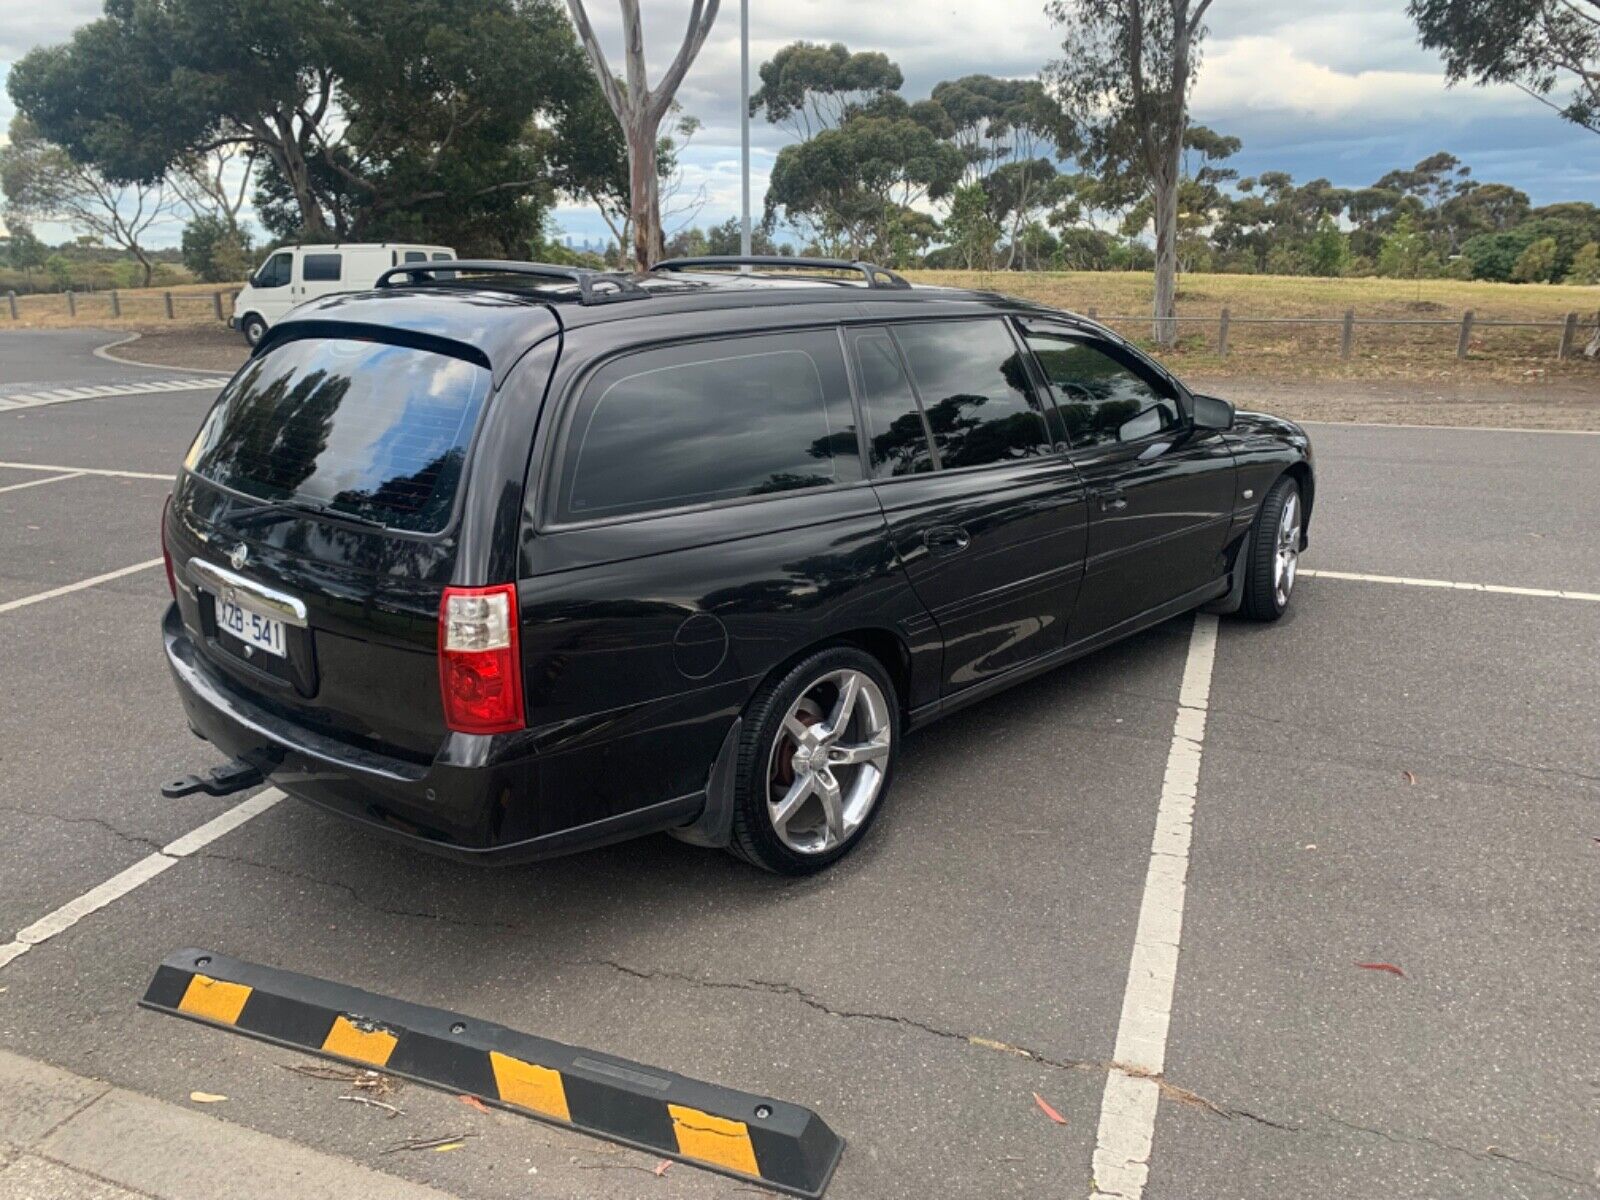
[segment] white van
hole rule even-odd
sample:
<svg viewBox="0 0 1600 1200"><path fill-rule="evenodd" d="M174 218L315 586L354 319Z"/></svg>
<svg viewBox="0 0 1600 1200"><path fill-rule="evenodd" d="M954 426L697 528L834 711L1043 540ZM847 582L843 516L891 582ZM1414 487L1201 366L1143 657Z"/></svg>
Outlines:
<svg viewBox="0 0 1600 1200"><path fill-rule="evenodd" d="M333 244L284 246L268 257L237 295L229 327L240 329L252 346L291 309L310 300L335 293L368 290L383 272L402 263L454 260L455 250L444 246L387 243L375 244Z"/></svg>

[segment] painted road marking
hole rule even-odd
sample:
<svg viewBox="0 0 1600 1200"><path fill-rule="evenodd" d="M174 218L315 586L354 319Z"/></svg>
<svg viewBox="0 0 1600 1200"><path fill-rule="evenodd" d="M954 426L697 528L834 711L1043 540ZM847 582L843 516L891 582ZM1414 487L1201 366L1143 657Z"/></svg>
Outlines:
<svg viewBox="0 0 1600 1200"><path fill-rule="evenodd" d="M12 611L91 587L118 578L149 569L164 562L163 558L157 558L47 591L18 599L0 603L0 614Z"/></svg>
<svg viewBox="0 0 1600 1200"><path fill-rule="evenodd" d="M87 892L65 904L19 931L11 942L0 946L0 969L32 948L66 931L83 919L129 893L234 829L271 808L285 796L276 788L268 788L154 852Z"/></svg>
<svg viewBox="0 0 1600 1200"><path fill-rule="evenodd" d="M1146 1182L1160 1091L1181 936L1191 835L1218 627L1215 615L1197 614L1191 636L1162 789L1111 1069L1107 1075L1092 1165L1091 1197L1139 1200Z"/></svg>
<svg viewBox="0 0 1600 1200"><path fill-rule="evenodd" d="M1600 593L1429 579L1334 571L1322 569L1301 569L1299 574L1304 576L1337 580L1388 584L1417 587L1593 602L1600 602Z"/></svg>
<svg viewBox="0 0 1600 1200"><path fill-rule="evenodd" d="M81 477L82 472L74 471L50 476L45 478L29 480L24 482L0 487L0 493L8 492Z"/></svg>
<svg viewBox="0 0 1600 1200"><path fill-rule="evenodd" d="M0 411L49 405L87 399L99 399L167 392L220 389L229 379L222 376L191 377L121 384L63 387L38 391L0 395Z"/></svg>
<svg viewBox="0 0 1600 1200"><path fill-rule="evenodd" d="M54 472L65 472L74 474L155 480L170 482L175 478L172 472L163 474L111 469L6 461L0 461L0 468Z"/></svg>

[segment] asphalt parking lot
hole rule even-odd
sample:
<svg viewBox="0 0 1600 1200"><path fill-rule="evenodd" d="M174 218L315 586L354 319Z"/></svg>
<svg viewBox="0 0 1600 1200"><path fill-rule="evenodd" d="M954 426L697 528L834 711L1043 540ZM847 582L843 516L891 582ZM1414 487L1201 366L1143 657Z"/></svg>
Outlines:
<svg viewBox="0 0 1600 1200"><path fill-rule="evenodd" d="M753 1187L554 1128L408 1084L392 1097L403 1117L340 1101L340 1086L283 1069L294 1053L142 1011L134 1006L163 955L189 944L443 1008L814 1108L848 1143L830 1197L1124 1196L1142 1178L1146 1197L1568 1197L1600 1194L1600 487L1600 436L1313 426L1321 482L1304 577L1287 619L1273 626L1186 616L951 718L908 741L891 807L860 852L818 879L785 881L662 837L535 866L488 872L416 855L285 799L6 962L12 937L245 799L160 799L159 782L218 760L188 733L162 660L157 623L167 600L156 529L169 478L215 392L186 389L0 411L0 1047L171 1101L198 1089L229 1097L211 1114L464 1196L731 1197ZM0 335L0 389L111 381L76 332ZM473 1133L456 1153L380 1153L403 1138ZM1152 1027L1164 1034L1158 1077L1128 1067ZM117 368L116 378L172 378L172 369Z"/></svg>

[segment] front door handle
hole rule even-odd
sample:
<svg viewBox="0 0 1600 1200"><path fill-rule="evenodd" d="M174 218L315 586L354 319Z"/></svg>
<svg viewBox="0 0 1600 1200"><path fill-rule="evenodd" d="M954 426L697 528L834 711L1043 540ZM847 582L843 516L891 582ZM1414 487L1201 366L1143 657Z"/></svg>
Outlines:
<svg viewBox="0 0 1600 1200"><path fill-rule="evenodd" d="M937 525L929 528L925 531L923 538L926 549L935 554L954 554L966 549L970 542L970 535L960 526Z"/></svg>
<svg viewBox="0 0 1600 1200"><path fill-rule="evenodd" d="M1128 504L1125 493L1120 487L1112 486L1095 490L1101 512L1115 512L1125 510Z"/></svg>

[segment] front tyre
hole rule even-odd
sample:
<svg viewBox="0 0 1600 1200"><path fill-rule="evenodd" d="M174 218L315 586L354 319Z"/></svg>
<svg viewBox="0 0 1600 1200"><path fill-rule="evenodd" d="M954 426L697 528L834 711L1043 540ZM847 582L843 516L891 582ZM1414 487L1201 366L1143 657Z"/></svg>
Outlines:
<svg viewBox="0 0 1600 1200"><path fill-rule="evenodd" d="M1297 576L1298 556L1302 539L1303 508L1298 482L1286 474L1272 486L1262 504L1252 536L1241 613L1248 618L1260 621L1277 621L1287 610Z"/></svg>
<svg viewBox="0 0 1600 1200"><path fill-rule="evenodd" d="M248 344L253 348L260 342L267 332L267 324L259 314L251 313L246 316L241 324L241 329Z"/></svg>
<svg viewBox="0 0 1600 1200"><path fill-rule="evenodd" d="M893 683L877 659L852 647L833 647L813 654L757 693L746 712L739 748L730 849L755 865L780 874L803 875L822 870L848 853L863 837L887 796L900 737L900 708Z"/></svg>

